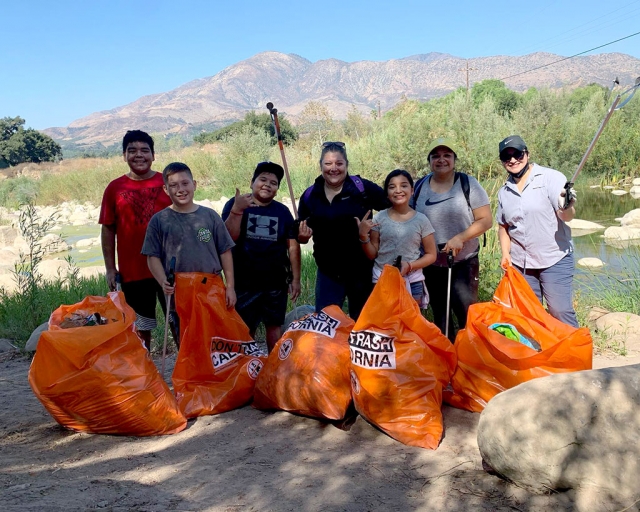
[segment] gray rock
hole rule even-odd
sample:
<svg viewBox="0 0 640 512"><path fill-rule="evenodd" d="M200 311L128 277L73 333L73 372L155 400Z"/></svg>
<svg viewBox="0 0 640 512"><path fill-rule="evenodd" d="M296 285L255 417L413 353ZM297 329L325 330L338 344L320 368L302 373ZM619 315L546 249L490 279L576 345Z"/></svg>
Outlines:
<svg viewBox="0 0 640 512"><path fill-rule="evenodd" d="M583 267L592 268L599 268L604 266L604 262L598 258L592 257L586 257L584 258L580 258L577 262L578 265Z"/></svg>
<svg viewBox="0 0 640 512"><path fill-rule="evenodd" d="M574 229L581 230L598 230L606 228L603 225L590 221L579 219L574 219L566 223L573 231Z"/></svg>
<svg viewBox="0 0 640 512"><path fill-rule="evenodd" d="M577 510L605 510L597 504L628 505L640 497L638 474L640 470L640 364L573 373L553 375L524 383L494 397L481 414L478 429L478 445L484 461L499 474L521 486L538 493L560 490L577 489Z"/></svg>
<svg viewBox="0 0 640 512"><path fill-rule="evenodd" d="M629 211L623 216L620 222L622 226L632 228L640 228L640 208Z"/></svg>
<svg viewBox="0 0 640 512"><path fill-rule="evenodd" d="M11 343L11 340L3 338L0 338L0 353L11 352L17 351L20 349Z"/></svg>
<svg viewBox="0 0 640 512"><path fill-rule="evenodd" d="M33 331L28 340L25 346L24 350L28 352L32 352L36 351L40 336L42 333L48 330L48 321L39 326Z"/></svg>
<svg viewBox="0 0 640 512"><path fill-rule="evenodd" d="M615 241L626 241L631 240L640 239L640 227L626 226L611 226L606 229L604 233L604 237L606 241L612 240Z"/></svg>
<svg viewBox="0 0 640 512"><path fill-rule="evenodd" d="M292 322L315 312L315 307L310 305L300 305L292 310L285 316L285 320L282 326L282 332L284 332Z"/></svg>

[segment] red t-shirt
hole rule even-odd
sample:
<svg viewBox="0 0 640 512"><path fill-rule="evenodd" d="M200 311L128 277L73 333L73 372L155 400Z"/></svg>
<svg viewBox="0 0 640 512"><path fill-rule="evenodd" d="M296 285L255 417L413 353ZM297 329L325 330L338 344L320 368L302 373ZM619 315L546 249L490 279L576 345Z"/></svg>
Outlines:
<svg viewBox="0 0 640 512"><path fill-rule="evenodd" d="M144 180L134 180L125 175L112 181L107 187L104 193L100 212L99 223L105 225L115 225L116 231L116 243L118 267L123 282L135 281L153 277L147 266L147 257L141 254L143 244L147 227L151 217L171 204L169 196L164 192L162 175L156 172L152 177Z"/></svg>

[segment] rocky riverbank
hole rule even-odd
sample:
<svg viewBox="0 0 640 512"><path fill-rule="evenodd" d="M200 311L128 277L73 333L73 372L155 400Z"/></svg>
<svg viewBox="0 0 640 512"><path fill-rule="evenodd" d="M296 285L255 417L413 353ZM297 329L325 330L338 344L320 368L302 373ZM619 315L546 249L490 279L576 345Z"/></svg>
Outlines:
<svg viewBox="0 0 640 512"><path fill-rule="evenodd" d="M94 236L77 239L70 243L64 231L71 227L76 228L84 226L95 228L95 232L99 233L98 223L100 207L89 203L66 202L56 206L35 206L38 220L53 220L53 228L38 244L44 249L46 256L38 268L43 277L48 280L56 279L58 276L65 277L70 270L69 264L64 257L73 249L77 249L81 253L101 246L100 236ZM16 289L16 283L12 272L21 255L29 253L29 245L20 232L19 219L20 211L0 207L0 286L10 292ZM104 272L104 265L101 258L98 264L79 268L80 277L96 276ZM207 199L196 201L196 203L213 209L220 214L228 198L223 197L215 201ZM292 206L289 197L278 198L292 211Z"/></svg>

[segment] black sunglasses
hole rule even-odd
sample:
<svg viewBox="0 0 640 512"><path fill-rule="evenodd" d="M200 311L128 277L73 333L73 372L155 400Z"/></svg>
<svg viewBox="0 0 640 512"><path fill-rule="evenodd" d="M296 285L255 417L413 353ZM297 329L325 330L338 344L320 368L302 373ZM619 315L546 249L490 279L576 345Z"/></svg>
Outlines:
<svg viewBox="0 0 640 512"><path fill-rule="evenodd" d="M337 146L343 148L345 147L345 143L344 142L336 141L327 141L322 144L322 148L324 149L333 146Z"/></svg>
<svg viewBox="0 0 640 512"><path fill-rule="evenodd" d="M517 150L515 149L511 151L506 150L501 153L500 156L500 160L505 163L511 161L512 157L519 161L523 159L526 152L527 151Z"/></svg>

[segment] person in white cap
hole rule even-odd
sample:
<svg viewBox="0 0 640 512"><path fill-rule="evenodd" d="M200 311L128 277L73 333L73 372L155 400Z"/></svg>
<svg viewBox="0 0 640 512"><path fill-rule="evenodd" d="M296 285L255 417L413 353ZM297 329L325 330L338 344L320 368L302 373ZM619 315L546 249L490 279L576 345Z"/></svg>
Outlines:
<svg viewBox="0 0 640 512"><path fill-rule="evenodd" d="M507 181L498 193L498 208L495 221L499 224L499 238L502 254L501 265L504 269L511 264L522 273L540 301L544 300L551 315L570 326L579 327L572 301L572 289L574 270L573 247L570 228L566 223L575 217L575 194L568 206L564 208L566 178L561 172L530 162L528 149L523 139L517 135L512 135L499 143L499 153L502 164L508 173Z"/></svg>

